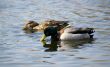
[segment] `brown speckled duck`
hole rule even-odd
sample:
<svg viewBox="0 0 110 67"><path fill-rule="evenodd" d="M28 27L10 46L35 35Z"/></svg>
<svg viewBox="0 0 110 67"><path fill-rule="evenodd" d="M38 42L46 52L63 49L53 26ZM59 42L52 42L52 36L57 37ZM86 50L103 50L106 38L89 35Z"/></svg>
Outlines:
<svg viewBox="0 0 110 67"><path fill-rule="evenodd" d="M37 32L38 31L42 31L46 28L50 26L54 26L58 28L58 30L60 30L70 24L67 23L70 21L61 21L51 20L47 20L43 22L40 23L42 24L38 24L38 23L34 21L29 21L28 24L27 22L23 28L23 30L27 31L31 33Z"/></svg>

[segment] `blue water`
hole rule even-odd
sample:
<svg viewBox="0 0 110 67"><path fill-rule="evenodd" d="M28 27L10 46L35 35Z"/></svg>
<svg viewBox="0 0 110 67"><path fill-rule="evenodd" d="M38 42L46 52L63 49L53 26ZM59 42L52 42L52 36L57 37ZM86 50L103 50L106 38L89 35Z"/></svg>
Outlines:
<svg viewBox="0 0 110 67"><path fill-rule="evenodd" d="M48 67L96 67L109 67L110 65L110 0L0 0L0 67ZM38 32L31 34L24 33L22 30L22 28L26 21L31 20L38 21L36 22L41 22L49 19L60 20L66 20L70 21L70 23L76 26L81 26L94 27L96 31L94 36L95 40L91 41L83 42L61 42L61 47L59 47L54 51L48 51L47 52L48 48L43 47L42 43L40 42L40 38L42 34L43 33Z"/></svg>

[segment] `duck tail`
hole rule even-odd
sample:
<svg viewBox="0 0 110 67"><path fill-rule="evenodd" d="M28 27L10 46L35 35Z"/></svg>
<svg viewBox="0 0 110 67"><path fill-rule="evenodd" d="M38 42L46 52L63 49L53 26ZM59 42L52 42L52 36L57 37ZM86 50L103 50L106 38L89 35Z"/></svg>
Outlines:
<svg viewBox="0 0 110 67"><path fill-rule="evenodd" d="M88 28L88 33L91 39L92 37L93 39L94 34L92 34L96 31L92 28Z"/></svg>
<svg viewBox="0 0 110 67"><path fill-rule="evenodd" d="M88 28L88 34L91 34L95 32L96 31L92 28Z"/></svg>

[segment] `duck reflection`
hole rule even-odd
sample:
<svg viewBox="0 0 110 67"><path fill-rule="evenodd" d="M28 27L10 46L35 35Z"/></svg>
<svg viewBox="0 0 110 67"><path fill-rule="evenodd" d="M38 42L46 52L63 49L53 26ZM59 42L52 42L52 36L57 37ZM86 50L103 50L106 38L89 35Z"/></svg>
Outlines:
<svg viewBox="0 0 110 67"><path fill-rule="evenodd" d="M71 49L75 48L73 49L78 49L82 46L84 46L84 44L92 44L95 39L85 39L81 40L77 40L67 41L62 41L60 42L61 48L60 46L59 50L65 50Z"/></svg>
<svg viewBox="0 0 110 67"><path fill-rule="evenodd" d="M57 51L58 46L59 48L59 43L58 45L59 41L55 41L51 40L51 43L47 43L46 41L41 41L43 45L43 47L48 48L44 51L47 52Z"/></svg>
<svg viewBox="0 0 110 67"><path fill-rule="evenodd" d="M96 39L86 39L82 40L78 40L66 41L57 41L51 40L51 43L47 43L46 41L41 41L43 45L43 47L48 48L44 51L47 52L51 52L61 50L59 51L64 50L73 49L77 49L84 45L85 44L89 44L94 43L92 42Z"/></svg>

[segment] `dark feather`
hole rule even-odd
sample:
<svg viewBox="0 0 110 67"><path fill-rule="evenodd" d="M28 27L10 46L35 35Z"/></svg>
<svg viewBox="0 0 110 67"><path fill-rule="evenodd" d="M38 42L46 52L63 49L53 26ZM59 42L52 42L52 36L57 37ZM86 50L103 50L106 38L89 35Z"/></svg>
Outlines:
<svg viewBox="0 0 110 67"><path fill-rule="evenodd" d="M77 28L73 31L72 31L68 33L78 34L82 34L86 33L91 34L95 32L93 28Z"/></svg>

